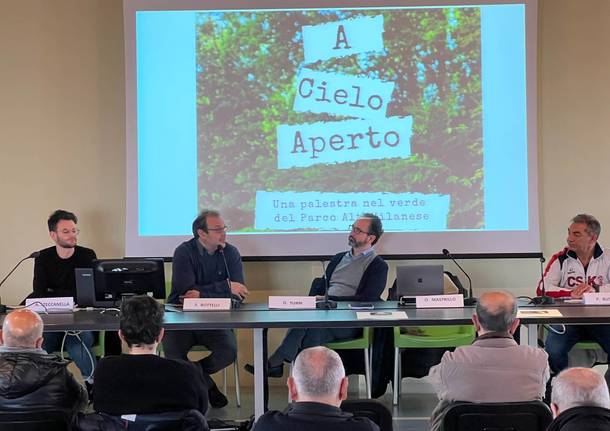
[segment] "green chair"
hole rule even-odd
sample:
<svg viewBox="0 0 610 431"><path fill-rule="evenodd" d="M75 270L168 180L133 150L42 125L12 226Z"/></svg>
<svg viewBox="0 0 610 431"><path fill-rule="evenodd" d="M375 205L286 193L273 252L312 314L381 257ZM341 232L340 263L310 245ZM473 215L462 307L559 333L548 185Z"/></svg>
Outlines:
<svg viewBox="0 0 610 431"><path fill-rule="evenodd" d="M237 357L234 363L233 362L235 385L236 398L236 402L237 408L241 406L240 380L239 373L239 363ZM223 391L226 395L227 392L227 368L223 369ZM201 345L197 345L192 347L191 351L200 352L205 352L209 350L206 347ZM166 295L166 299L171 291L171 281L166 281L165 285ZM163 350L162 343L159 343L158 350L159 354L163 354Z"/></svg>
<svg viewBox="0 0 610 431"><path fill-rule="evenodd" d="M347 350L362 349L364 354L365 375L367 398L371 399L371 364L372 358L371 354L372 336L371 328L365 327L363 330L362 336L358 338L327 343L323 346L333 350Z"/></svg>
<svg viewBox="0 0 610 431"><path fill-rule="evenodd" d="M401 333L401 327L394 327L394 346L395 350L394 371L393 394L393 404L397 406L400 393L400 383L402 379L400 367L401 361L401 349L414 348L445 348L462 346L471 344L475 337L475 329L473 325L451 325L447 326L435 326L415 327L419 332L417 335L405 333Z"/></svg>
<svg viewBox="0 0 610 431"><path fill-rule="evenodd" d="M323 346L333 350L349 350L362 349L364 354L365 374L365 378L367 398L371 399L371 364L372 358L371 354L372 336L371 328L365 327L361 337L355 339L351 339L336 341L324 344ZM294 361L290 363L289 375L292 375L292 370L294 365ZM291 402L290 395L289 396L288 402Z"/></svg>

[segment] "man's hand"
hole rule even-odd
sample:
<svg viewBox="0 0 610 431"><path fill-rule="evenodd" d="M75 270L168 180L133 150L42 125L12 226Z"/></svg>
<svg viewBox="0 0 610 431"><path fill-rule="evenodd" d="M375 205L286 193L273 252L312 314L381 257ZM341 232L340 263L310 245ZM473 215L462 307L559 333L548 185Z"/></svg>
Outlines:
<svg viewBox="0 0 610 431"><path fill-rule="evenodd" d="M185 294L180 296L181 301L185 298L198 298L200 297L200 293L199 291L195 289L192 289L187 291L186 290Z"/></svg>
<svg viewBox="0 0 610 431"><path fill-rule="evenodd" d="M249 292L245 285L241 283L232 281L230 283L230 289L232 294L238 296L242 299L246 299L245 298L249 293Z"/></svg>
<svg viewBox="0 0 610 431"><path fill-rule="evenodd" d="M573 298L579 299L582 298L584 293L595 292L595 289L591 286L587 284L583 283L580 283L576 288L572 290L571 295L572 299Z"/></svg>

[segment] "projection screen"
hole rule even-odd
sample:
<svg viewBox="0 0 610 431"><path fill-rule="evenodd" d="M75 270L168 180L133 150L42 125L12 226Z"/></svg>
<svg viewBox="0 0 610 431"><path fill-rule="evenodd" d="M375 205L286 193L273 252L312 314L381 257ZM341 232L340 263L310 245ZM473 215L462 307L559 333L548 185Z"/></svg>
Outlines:
<svg viewBox="0 0 610 431"><path fill-rule="evenodd" d="M385 232L376 249L382 255L439 254L444 247L456 254L539 253L536 141L536 1L477 2L387 1L219 1L124 1L125 36L127 153L126 256L171 256L176 245L192 236L191 223L202 208L219 209L229 227L229 240L247 258L317 257L346 249L348 228L361 213L375 213L382 219Z"/></svg>

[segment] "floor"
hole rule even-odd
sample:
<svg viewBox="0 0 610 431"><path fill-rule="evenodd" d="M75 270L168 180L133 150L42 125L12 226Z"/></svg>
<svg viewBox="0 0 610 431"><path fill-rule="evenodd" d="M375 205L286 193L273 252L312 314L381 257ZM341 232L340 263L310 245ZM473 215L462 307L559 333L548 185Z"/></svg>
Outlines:
<svg viewBox="0 0 610 431"><path fill-rule="evenodd" d="M393 412L394 422L394 431L423 431L429 429L429 417L438 400L433 392L431 385L427 383L426 379L418 379L404 378L402 388L402 394L397 407L392 407L392 394L389 386L386 394L378 400L383 403ZM233 388L228 388L229 405L222 409L212 409L207 413L209 418L240 420L246 420L253 414L254 408L253 394L250 388L242 388L241 399L241 407L237 407L235 403L235 393ZM287 393L284 387L275 386L270 388L269 409L282 410L287 406ZM360 394L356 391L350 391L349 398L364 397L364 393ZM358 380L350 377L350 387L358 387Z"/></svg>

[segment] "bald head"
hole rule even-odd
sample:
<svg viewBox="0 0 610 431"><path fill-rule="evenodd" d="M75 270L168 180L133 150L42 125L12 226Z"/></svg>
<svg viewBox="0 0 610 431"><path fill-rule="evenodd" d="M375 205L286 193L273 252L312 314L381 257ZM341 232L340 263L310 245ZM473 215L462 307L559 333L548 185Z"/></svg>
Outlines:
<svg viewBox="0 0 610 431"><path fill-rule="evenodd" d="M479 299L476 308L476 314L479 323L482 329L487 332L510 332L513 325L516 319L517 309L517 305L514 296L508 292L498 291L493 292L487 292L482 294Z"/></svg>
<svg viewBox="0 0 610 431"><path fill-rule="evenodd" d="M341 359L337 353L325 347L314 347L303 350L296 358L293 372L293 376L297 392L302 396L310 398L317 398L338 397L340 389L341 383L345 376L345 371Z"/></svg>
<svg viewBox="0 0 610 431"><path fill-rule="evenodd" d="M575 367L564 370L553 380L552 389L552 401L558 414L570 408L582 406L590 406L595 407L610 408L610 398L607 385L603 376L588 368Z"/></svg>
<svg viewBox="0 0 610 431"><path fill-rule="evenodd" d="M4 319L2 327L2 344L7 347L35 348L40 346L42 341L43 323L39 315L34 311L27 309L21 309L10 312Z"/></svg>

